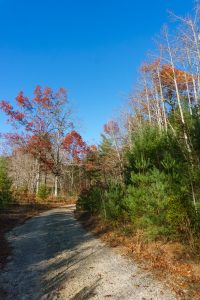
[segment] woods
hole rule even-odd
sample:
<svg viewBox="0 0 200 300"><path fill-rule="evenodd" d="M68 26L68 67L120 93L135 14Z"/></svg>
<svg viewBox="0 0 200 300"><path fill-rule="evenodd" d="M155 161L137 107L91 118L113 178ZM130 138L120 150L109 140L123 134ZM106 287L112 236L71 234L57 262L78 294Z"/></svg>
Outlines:
<svg viewBox="0 0 200 300"><path fill-rule="evenodd" d="M157 52L149 55L147 61L141 64L139 85L131 96L127 108L122 112L123 122L111 121L104 126L104 133L97 152L96 167L98 175L90 187L82 192L78 200L78 208L89 210L92 214L99 214L107 220L111 220L117 227L126 227L136 234L139 230L144 240L155 240L160 239L181 241L189 244L192 248L199 247L200 211L200 196L199 183L200 177L199 150L199 135L200 123L199 112L200 90L200 75L199 70L200 64L199 13L198 4L192 17L183 18L172 15L173 19L178 23L176 28L171 35L166 25L163 29L157 44Z"/></svg>

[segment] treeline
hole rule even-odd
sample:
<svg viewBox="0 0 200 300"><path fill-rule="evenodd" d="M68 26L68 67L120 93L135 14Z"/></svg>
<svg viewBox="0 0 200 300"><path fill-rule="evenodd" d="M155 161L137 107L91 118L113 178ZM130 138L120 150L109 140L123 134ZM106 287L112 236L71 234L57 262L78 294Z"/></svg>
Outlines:
<svg viewBox="0 0 200 300"><path fill-rule="evenodd" d="M136 232L140 231L143 237L148 240L157 238L187 240L192 247L199 241L200 219L200 121L200 67L199 6L197 6L192 17L185 18L173 16L179 24L176 31L170 35L166 26L162 32L162 42L158 42L158 54L149 56L148 61L142 64L140 71L140 78L138 90L131 96L127 112L123 112L124 125L113 121L105 125L101 143L97 149L95 163L96 167L90 187L82 192L78 200L77 207L89 211L93 214L98 214L118 226L126 226Z"/></svg>

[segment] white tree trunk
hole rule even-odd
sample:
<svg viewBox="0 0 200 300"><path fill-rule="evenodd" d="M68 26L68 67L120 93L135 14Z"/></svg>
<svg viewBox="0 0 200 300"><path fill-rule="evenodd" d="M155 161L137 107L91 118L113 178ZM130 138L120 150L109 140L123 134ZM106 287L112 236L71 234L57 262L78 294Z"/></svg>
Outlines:
<svg viewBox="0 0 200 300"><path fill-rule="evenodd" d="M198 101L197 92L195 79L193 73L192 67L192 63L189 50L187 48L187 58L190 70L190 71L192 78L193 87L194 95L195 104L198 104Z"/></svg>
<svg viewBox="0 0 200 300"><path fill-rule="evenodd" d="M187 134L185 128L185 121L182 107L181 102L179 90L176 76L174 62L171 49L168 37L166 32L166 37L168 49L168 53L170 58L171 68L172 66L173 77L175 88L177 100L178 105L180 113L181 121L183 125L183 133L186 146L187 149L189 153L191 153L191 149L189 143Z"/></svg>
<svg viewBox="0 0 200 300"><path fill-rule="evenodd" d="M160 130L162 130L162 119L160 105L160 101L158 92L157 88L156 83L154 83L155 97L156 102L157 114L157 119L158 125Z"/></svg>
<svg viewBox="0 0 200 300"><path fill-rule="evenodd" d="M37 159L37 167L36 182L36 195L38 193L40 184L40 164Z"/></svg>
<svg viewBox="0 0 200 300"><path fill-rule="evenodd" d="M189 89L189 86L187 76L185 72L184 71L184 75L186 83L187 94L188 100L189 109L190 115L192 115L192 111L191 100Z"/></svg>
<svg viewBox="0 0 200 300"><path fill-rule="evenodd" d="M149 123L151 123L151 115L150 106L149 95L148 91L147 82L144 74L144 79L145 91L147 104L148 114L149 119Z"/></svg>
<svg viewBox="0 0 200 300"><path fill-rule="evenodd" d="M55 181L54 185L55 183L54 188L55 188L54 191L54 196L57 197L58 197L58 177L59 176L55 175Z"/></svg>
<svg viewBox="0 0 200 300"><path fill-rule="evenodd" d="M166 111L164 99L162 87L162 84L160 75L160 71L157 66L157 72L159 83L160 95L161 97L162 107L164 122L165 129L167 132L167 124Z"/></svg>

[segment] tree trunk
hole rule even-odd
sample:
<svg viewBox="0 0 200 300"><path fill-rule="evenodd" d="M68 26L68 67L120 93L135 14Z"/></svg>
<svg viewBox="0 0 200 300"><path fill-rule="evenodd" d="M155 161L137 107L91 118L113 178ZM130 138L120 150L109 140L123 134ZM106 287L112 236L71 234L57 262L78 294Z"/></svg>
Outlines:
<svg viewBox="0 0 200 300"><path fill-rule="evenodd" d="M166 111L164 99L162 87L162 84L160 75L160 71L157 66L157 72L159 83L160 94L162 105L162 109L164 121L165 130L167 131L167 124Z"/></svg>
<svg viewBox="0 0 200 300"><path fill-rule="evenodd" d="M192 115L192 110L191 99L190 94L188 81L186 73L184 73L186 83L187 95L188 99L188 103L190 115Z"/></svg>
<svg viewBox="0 0 200 300"><path fill-rule="evenodd" d="M162 130L162 118L160 106L160 101L158 91L156 84L155 82L154 86L155 96L156 103L157 113L157 120L159 129Z"/></svg>
<svg viewBox="0 0 200 300"><path fill-rule="evenodd" d="M186 52L187 50L187 58L189 66L192 79L193 87L194 97L195 103L197 106L198 102L197 92L195 79L193 73L192 67L192 63L189 50L187 48Z"/></svg>
<svg viewBox="0 0 200 300"><path fill-rule="evenodd" d="M167 34L166 35L167 44L168 48L168 52L170 59L170 61L172 69L173 75L173 79L175 87L175 89L177 100L178 105L180 114L181 120L183 127L183 133L186 146L187 150L190 156L191 154L191 149L189 143L188 137L185 126L185 121L182 107L181 102L179 90L176 76L174 62L171 49L169 42L169 40Z"/></svg>
<svg viewBox="0 0 200 300"><path fill-rule="evenodd" d="M37 167L36 182L36 194L37 194L39 190L40 180L40 164L37 159Z"/></svg>
<svg viewBox="0 0 200 300"><path fill-rule="evenodd" d="M149 123L151 123L151 114L150 107L149 94L148 90L147 83L145 76L144 77L144 82L145 88L145 92L147 104L148 113Z"/></svg>
<svg viewBox="0 0 200 300"><path fill-rule="evenodd" d="M54 192L54 196L57 197L58 197L58 177L59 176L55 175L55 181L54 185L55 183L54 189L55 187Z"/></svg>

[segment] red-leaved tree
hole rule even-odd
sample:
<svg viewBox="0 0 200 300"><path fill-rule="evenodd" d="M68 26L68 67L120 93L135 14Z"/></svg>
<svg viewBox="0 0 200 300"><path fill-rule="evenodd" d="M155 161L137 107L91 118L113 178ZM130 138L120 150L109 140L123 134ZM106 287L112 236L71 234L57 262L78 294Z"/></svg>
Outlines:
<svg viewBox="0 0 200 300"><path fill-rule="evenodd" d="M37 162L38 168L36 179L36 192L38 191L40 180L41 167L45 167L50 168L55 180L55 196L58 196L58 184L61 173L61 166L64 155L63 142L64 138L68 132L73 126L71 119L71 111L68 103L66 91L61 87L55 94L51 88L47 87L43 89L39 85L34 89L34 94L32 98L25 97L22 91L18 94L15 100L15 105L13 106L8 102L3 99L0 103L0 107L2 111L4 111L14 128L14 130L18 132L16 141L26 135L26 141L22 149L33 156ZM14 141L13 136L12 139Z"/></svg>

